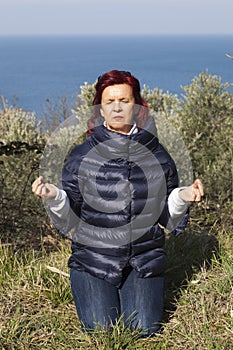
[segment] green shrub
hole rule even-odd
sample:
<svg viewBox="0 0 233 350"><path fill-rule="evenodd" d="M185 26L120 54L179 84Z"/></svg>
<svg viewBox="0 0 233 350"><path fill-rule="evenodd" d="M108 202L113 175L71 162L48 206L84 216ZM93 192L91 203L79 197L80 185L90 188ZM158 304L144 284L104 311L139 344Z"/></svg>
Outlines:
<svg viewBox="0 0 233 350"><path fill-rule="evenodd" d="M207 197L217 205L227 202L232 200L233 188L232 175L233 159L232 155L233 127L233 96L228 89L230 84L221 82L221 78L207 73L201 73L199 76L194 78L190 85L183 87L185 93L180 101L180 110L178 110L178 116L175 121L175 124L181 133L184 141L189 149L194 170L195 176L201 177L205 184Z"/></svg>
<svg viewBox="0 0 233 350"><path fill-rule="evenodd" d="M32 196L31 189L31 184L34 179L37 172L42 151L43 151L45 140L41 132L40 127L36 122L33 114L25 112L20 108L10 108L4 104L4 109L0 111L0 165L1 169L0 176L0 236L4 241L11 240L17 241L18 240L23 241L23 237L26 232L33 232L36 227L36 219L43 215L42 205L38 205L38 200Z"/></svg>

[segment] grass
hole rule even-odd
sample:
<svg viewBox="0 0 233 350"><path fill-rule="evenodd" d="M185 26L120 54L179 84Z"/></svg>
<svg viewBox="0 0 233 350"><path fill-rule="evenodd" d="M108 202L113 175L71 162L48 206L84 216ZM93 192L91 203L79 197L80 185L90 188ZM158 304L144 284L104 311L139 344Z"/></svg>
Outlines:
<svg viewBox="0 0 233 350"><path fill-rule="evenodd" d="M0 245L0 348L4 350L53 349L96 349L100 350L147 349L168 349L233 350L233 252L231 207L228 207L225 211L216 213L198 208L193 214L189 225L185 233L177 238L173 237L167 237L166 248L168 255L168 263L166 275L166 287L163 332L155 337L141 339L139 331L131 332L124 325L120 319L111 332L97 329L90 337L82 332L77 316L70 291L67 263L70 251L68 242L54 240L54 249L51 249L51 238L48 250L46 241L39 248L20 247L4 244Z"/></svg>

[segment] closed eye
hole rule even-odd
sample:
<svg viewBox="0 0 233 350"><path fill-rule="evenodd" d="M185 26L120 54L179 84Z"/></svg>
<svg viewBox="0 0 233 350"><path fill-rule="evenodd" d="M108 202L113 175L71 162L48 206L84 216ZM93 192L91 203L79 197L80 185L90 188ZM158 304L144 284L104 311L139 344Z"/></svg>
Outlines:
<svg viewBox="0 0 233 350"><path fill-rule="evenodd" d="M127 103L131 102L127 99L125 99L123 98L118 101L120 102ZM116 101L114 100L109 99L109 100L106 101L105 104L110 104Z"/></svg>

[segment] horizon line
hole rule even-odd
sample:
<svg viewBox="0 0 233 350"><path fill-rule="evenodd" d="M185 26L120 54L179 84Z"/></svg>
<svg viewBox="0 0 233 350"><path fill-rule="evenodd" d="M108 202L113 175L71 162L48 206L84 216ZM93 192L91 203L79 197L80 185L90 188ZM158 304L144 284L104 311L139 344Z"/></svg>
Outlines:
<svg viewBox="0 0 233 350"><path fill-rule="evenodd" d="M67 34L61 33L45 33L23 34L0 34L0 37L101 37L113 37L111 36L118 37L122 37L120 36L129 37L135 37L168 36L220 36L233 36L233 32L231 33L119 33L121 34L115 33L110 34L108 33L98 33L100 34L92 33L65 33Z"/></svg>

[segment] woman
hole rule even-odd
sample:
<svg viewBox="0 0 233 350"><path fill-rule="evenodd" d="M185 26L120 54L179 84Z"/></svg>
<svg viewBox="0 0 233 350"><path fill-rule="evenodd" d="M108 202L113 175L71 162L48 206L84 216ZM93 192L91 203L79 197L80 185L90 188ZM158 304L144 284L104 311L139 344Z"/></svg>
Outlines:
<svg viewBox="0 0 233 350"><path fill-rule="evenodd" d="M163 227L167 227L175 233L183 230L187 221L187 211L190 202L200 201L203 194L203 187L201 181L197 179L192 185L184 188L178 188L178 178L175 164L158 140L154 119L149 116L149 108L140 93L140 82L128 72L114 70L101 75L96 84L96 93L94 99L94 113L89 122L88 137L84 143L75 147L67 159L62 174L62 188L46 183L41 176L32 185L33 194L46 199L54 223L61 234L65 235L72 228L72 254L69 260L71 287L79 319L86 330L93 330L97 324L105 328L114 324L121 314L126 324L133 329L140 328L144 337L158 332L161 326L163 307L164 275L165 266L164 237Z"/></svg>

